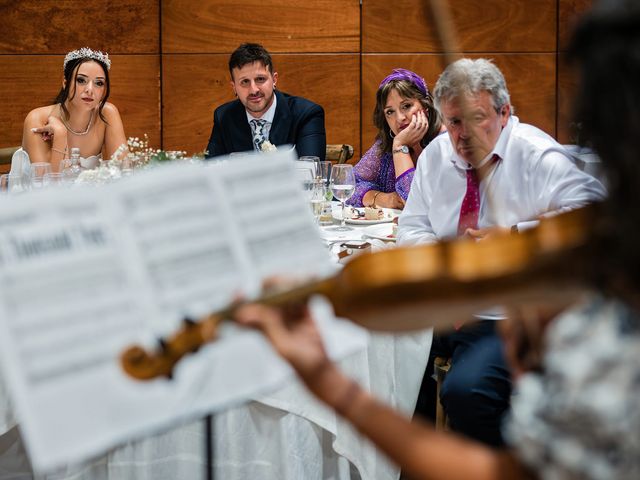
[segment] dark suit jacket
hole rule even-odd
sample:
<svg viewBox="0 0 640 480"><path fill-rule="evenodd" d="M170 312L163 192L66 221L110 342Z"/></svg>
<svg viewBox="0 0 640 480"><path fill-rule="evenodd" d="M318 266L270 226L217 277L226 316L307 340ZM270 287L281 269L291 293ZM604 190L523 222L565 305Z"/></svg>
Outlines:
<svg viewBox="0 0 640 480"><path fill-rule="evenodd" d="M269 141L274 145L295 144L298 156L310 155L317 156L324 161L326 152L326 137L324 123L324 111L321 106L301 97L292 96L276 90L277 104L273 121L269 134ZM253 145L251 128L248 124L244 106L236 99L217 108L214 113L214 124L207 148L208 157L212 157L237 152L250 151L254 149Z"/></svg>

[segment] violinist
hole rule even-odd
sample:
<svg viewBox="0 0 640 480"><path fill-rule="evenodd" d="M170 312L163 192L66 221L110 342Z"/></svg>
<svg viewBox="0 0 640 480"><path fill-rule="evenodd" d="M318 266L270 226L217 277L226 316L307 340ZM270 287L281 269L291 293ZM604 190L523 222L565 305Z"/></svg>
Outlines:
<svg viewBox="0 0 640 480"><path fill-rule="evenodd" d="M437 81L434 92L435 103L441 114L448 133L437 138L426 147L418 166L405 209L399 220L398 241L402 245L430 242L463 235L478 239L495 229L517 229L543 215L579 207L604 197L604 189L598 181L577 168L561 145L541 130L523 123L512 113L509 94L503 74L487 59L461 59L449 65ZM504 319L503 311L479 312L474 320L447 334L435 334L416 410L417 414L431 419L435 416L435 383L431 377L435 356L451 357L451 367L442 386L440 400L447 415L451 429L492 446L501 446L503 442L500 425L511 395L511 378L495 328L495 320Z"/></svg>

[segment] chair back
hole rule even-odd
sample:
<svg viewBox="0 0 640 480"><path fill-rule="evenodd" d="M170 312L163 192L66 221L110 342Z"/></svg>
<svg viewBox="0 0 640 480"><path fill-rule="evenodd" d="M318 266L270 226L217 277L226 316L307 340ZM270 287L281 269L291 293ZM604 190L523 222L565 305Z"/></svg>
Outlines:
<svg viewBox="0 0 640 480"><path fill-rule="evenodd" d="M28 178L31 174L31 164L29 156L27 152L19 146L14 152L11 158L11 165L10 174L15 175L21 175Z"/></svg>
<svg viewBox="0 0 640 480"><path fill-rule="evenodd" d="M353 157L354 151L353 146L346 144L327 144L326 149L326 159L335 163L345 163Z"/></svg>

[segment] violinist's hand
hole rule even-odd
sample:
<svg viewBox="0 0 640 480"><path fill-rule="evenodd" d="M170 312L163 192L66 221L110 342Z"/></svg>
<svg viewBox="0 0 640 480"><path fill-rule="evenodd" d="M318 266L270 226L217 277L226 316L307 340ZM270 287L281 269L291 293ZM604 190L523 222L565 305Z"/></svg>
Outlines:
<svg viewBox="0 0 640 480"><path fill-rule="evenodd" d="M397 134L394 139L394 146L406 145L411 146L419 145L425 134L426 134L429 127L429 123L425 111L421 110L412 115L412 119L408 126Z"/></svg>
<svg viewBox="0 0 640 480"><path fill-rule="evenodd" d="M404 200L395 192L388 193L379 193L376 197L376 205L377 207L397 209L404 209L405 204Z"/></svg>
<svg viewBox="0 0 640 480"><path fill-rule="evenodd" d="M249 304L238 308L235 318L238 323L261 330L269 340L280 355L291 364L305 382L309 385L320 374L324 367L330 364L321 337L313 319L306 305L292 305L285 308L275 308L259 304Z"/></svg>
<svg viewBox="0 0 640 480"><path fill-rule="evenodd" d="M477 240L481 240L487 238L498 235L506 234L510 233L510 229L503 227L497 226L493 226L495 227L490 227L478 229L474 229L468 228L463 235Z"/></svg>
<svg viewBox="0 0 640 480"><path fill-rule="evenodd" d="M53 115L50 115L47 120L47 123L42 127L36 127L31 129L32 132L36 134L40 134L44 141L48 141L52 139L55 135L62 135L66 134L65 127L61 120L57 117Z"/></svg>

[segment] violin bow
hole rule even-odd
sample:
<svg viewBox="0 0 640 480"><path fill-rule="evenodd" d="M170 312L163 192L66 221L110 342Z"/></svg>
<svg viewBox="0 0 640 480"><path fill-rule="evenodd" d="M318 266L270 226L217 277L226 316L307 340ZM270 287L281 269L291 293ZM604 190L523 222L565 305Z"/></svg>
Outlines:
<svg viewBox="0 0 640 480"><path fill-rule="evenodd" d="M436 33L443 50L445 62L445 67L458 60L463 57L455 27L452 18L450 7L446 0L430 0L429 2L434 24L436 29ZM464 119L468 119L467 124L472 125L470 121L472 114L468 100L464 94L458 98ZM497 211L495 198L490 189L485 188L488 207L493 211ZM478 175L481 182L486 176L485 171L477 170ZM473 154L477 163L483 158L478 158L480 154L475 148ZM469 129L472 136L476 135L474 128Z"/></svg>

